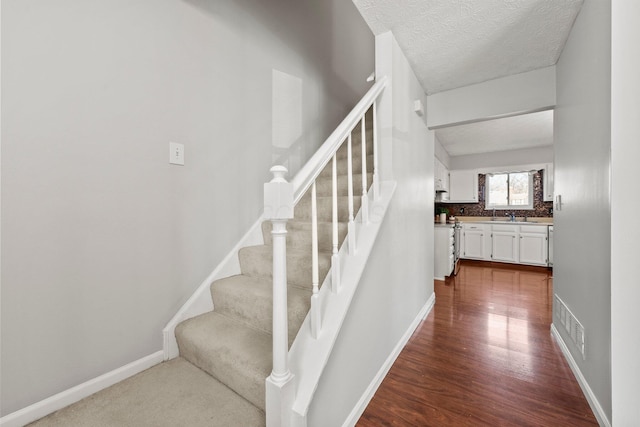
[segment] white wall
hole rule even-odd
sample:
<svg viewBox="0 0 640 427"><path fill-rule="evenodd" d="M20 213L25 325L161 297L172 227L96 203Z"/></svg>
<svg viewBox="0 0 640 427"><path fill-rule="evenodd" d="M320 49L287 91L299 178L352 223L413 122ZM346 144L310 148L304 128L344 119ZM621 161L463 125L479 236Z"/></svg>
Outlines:
<svg viewBox="0 0 640 427"><path fill-rule="evenodd" d="M393 116L381 117L381 121L392 126L381 133L388 137L380 142L392 151L392 156L380 157L381 164L392 160L393 173L398 186L353 302L315 395L308 417L310 426L341 426L343 422L416 316L433 292L433 195L434 135L427 128L425 122L412 111L414 99L425 99L423 90L391 33L376 36L376 72L378 76L389 75L392 86L381 103L393 103ZM390 112L381 106L380 115Z"/></svg>
<svg viewBox="0 0 640 427"><path fill-rule="evenodd" d="M365 80L374 67L373 36L351 2L274 0L267 3L256 0L137 0L88 1L2 0L2 337L0 414L5 415L161 349L161 329L193 291L258 218L262 210L262 184L269 179L269 166L280 157L297 169L369 87ZM186 166L168 165L168 141L186 144Z"/></svg>
<svg viewBox="0 0 640 427"><path fill-rule="evenodd" d="M478 169L520 165L553 163L554 150L552 146L540 147L526 149L514 150L459 156L452 156L450 162L450 170Z"/></svg>
<svg viewBox="0 0 640 427"><path fill-rule="evenodd" d="M640 312L637 307L640 300L640 289L637 271L638 253L636 242L640 242L640 227L629 227L629 213L640 212L640 197L630 195L631 184L637 182L637 170L640 157L640 104L637 97L640 92L640 58L637 54L637 42L640 38L640 28L637 24L637 19L640 15L640 2L627 0L613 0L612 5L612 71L611 146L611 228L611 281L612 381L612 421L615 426L633 426L640 420L640 406L637 401L640 388L640 341L637 328L640 323Z"/></svg>
<svg viewBox="0 0 640 427"><path fill-rule="evenodd" d="M551 109L556 104L556 84L555 65L544 68L442 92L431 95L427 97L428 125L430 129L525 113Z"/></svg>
<svg viewBox="0 0 640 427"><path fill-rule="evenodd" d="M435 157L441 161L447 168L450 168L451 159L448 153L444 148L440 142L437 137L434 137L434 151Z"/></svg>
<svg viewBox="0 0 640 427"><path fill-rule="evenodd" d="M554 290L584 326L586 355L584 360L560 325L556 325L606 417L611 421L611 221L610 214L611 86L610 63L611 47L611 3L598 0L585 0L557 65L557 103L554 120L555 150L555 194L562 197L562 209L554 209L555 238L554 259Z"/></svg>

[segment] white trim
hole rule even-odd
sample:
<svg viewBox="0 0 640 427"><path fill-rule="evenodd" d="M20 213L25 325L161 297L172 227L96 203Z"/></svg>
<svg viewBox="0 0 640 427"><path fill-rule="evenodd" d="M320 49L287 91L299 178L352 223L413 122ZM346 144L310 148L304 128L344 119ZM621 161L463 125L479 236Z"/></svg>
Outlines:
<svg viewBox="0 0 640 427"><path fill-rule="evenodd" d="M264 239L262 233L262 228L263 217L261 216L225 257L198 287L196 290L167 324L163 330L163 344L164 360L169 360L177 357L179 353L174 331L176 326L183 321L213 310L214 308L210 293L210 286L213 281L241 273L238 255L239 250L244 247L264 244Z"/></svg>
<svg viewBox="0 0 640 427"><path fill-rule="evenodd" d="M552 337L555 339L579 384L597 420L600 426L607 427L611 427L611 424L599 402L580 370L580 369L563 339L553 324L552 324L550 329Z"/></svg>
<svg viewBox="0 0 640 427"><path fill-rule="evenodd" d="M100 376L61 392L43 400L0 418L0 427L20 427L37 420L56 411L72 404L78 401L110 386L139 373L163 361L163 351L159 351L123 366Z"/></svg>
<svg viewBox="0 0 640 427"><path fill-rule="evenodd" d="M439 129L448 128L454 126L459 126L477 123L499 119L508 118L528 114L532 114L552 110L555 108L555 104L543 107L531 109L520 110L512 112L485 116L478 118L449 123L440 124L438 125L428 126L428 129L434 131ZM431 96L430 94L427 99Z"/></svg>
<svg viewBox="0 0 640 427"><path fill-rule="evenodd" d="M343 424L343 427L351 427L355 425L373 397L386 375L420 323L425 319L431 311L435 303L435 293L432 294L402 337L378 372L361 397Z"/></svg>

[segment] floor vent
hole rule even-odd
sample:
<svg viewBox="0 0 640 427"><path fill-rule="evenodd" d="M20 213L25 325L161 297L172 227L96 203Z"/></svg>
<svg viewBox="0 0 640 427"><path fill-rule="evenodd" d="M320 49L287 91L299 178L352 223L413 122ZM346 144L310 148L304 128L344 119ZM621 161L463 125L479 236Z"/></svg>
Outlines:
<svg viewBox="0 0 640 427"><path fill-rule="evenodd" d="M575 316L562 300L556 295L554 295L555 302L553 307L554 313L554 317L558 322L558 324L562 325L567 334L570 336L571 340L580 352L584 361L585 359L585 344L584 329L583 325L579 322Z"/></svg>

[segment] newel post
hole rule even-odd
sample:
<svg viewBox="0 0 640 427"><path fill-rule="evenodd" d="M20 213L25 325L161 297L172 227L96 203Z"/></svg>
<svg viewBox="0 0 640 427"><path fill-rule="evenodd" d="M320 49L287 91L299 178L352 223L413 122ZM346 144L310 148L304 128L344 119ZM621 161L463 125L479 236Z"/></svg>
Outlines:
<svg viewBox="0 0 640 427"><path fill-rule="evenodd" d="M293 186L285 180L285 176L288 171L284 166L275 166L270 169L274 177L270 182L264 184L264 219L272 221L273 271L273 366L271 374L265 381L266 415L267 427L289 426L291 421L291 410L295 394L293 375L288 368L288 324L287 293L286 240L287 231L286 226L287 220L293 218L294 211L293 194Z"/></svg>

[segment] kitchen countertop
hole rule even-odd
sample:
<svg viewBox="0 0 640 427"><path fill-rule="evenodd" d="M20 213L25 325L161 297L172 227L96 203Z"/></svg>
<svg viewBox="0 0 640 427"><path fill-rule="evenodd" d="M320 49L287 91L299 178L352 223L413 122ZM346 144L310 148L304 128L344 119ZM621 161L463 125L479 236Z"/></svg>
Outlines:
<svg viewBox="0 0 640 427"><path fill-rule="evenodd" d="M476 223L481 224L508 225L530 225L553 226L553 218L543 217L539 217L527 218L527 221L524 221L524 217L516 217L516 221L511 221L507 218L498 217L496 220L491 220L490 217L458 217L455 217L460 224ZM440 223L436 223L433 225L441 227L450 227L454 225L454 223L448 223L444 224Z"/></svg>

